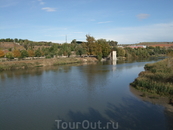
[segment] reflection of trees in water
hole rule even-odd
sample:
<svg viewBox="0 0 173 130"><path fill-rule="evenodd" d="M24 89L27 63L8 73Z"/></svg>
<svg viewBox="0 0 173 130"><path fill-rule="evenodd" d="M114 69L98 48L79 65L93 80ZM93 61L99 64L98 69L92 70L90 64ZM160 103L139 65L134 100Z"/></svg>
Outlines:
<svg viewBox="0 0 173 130"><path fill-rule="evenodd" d="M67 73L71 70L71 66L65 65L63 66L54 66L42 67L38 68L40 67L26 69L24 70L20 70L6 71L0 72L0 79L5 80L3 79L12 78L17 78L19 79L20 77L24 77L26 78L30 76L39 76L43 74L44 72L48 73L46 72L62 72L60 71Z"/></svg>
<svg viewBox="0 0 173 130"><path fill-rule="evenodd" d="M110 68L106 66L97 64L95 66L95 64L93 65L88 65L83 67L82 70L82 77L87 81L86 83L88 87L89 90L92 90L97 87L102 87L102 86L104 87L107 83L107 77L110 71Z"/></svg>
<svg viewBox="0 0 173 130"><path fill-rule="evenodd" d="M71 67L73 66L69 66L67 65L65 66L59 66L59 69L57 70L67 73L70 71L71 71Z"/></svg>
<svg viewBox="0 0 173 130"><path fill-rule="evenodd" d="M67 114L68 118L69 119L64 119L58 116L56 120L61 120L64 122L81 122L85 120L87 120L90 122L98 122L98 121L102 122L102 127L106 126L106 123L112 121L115 123L118 122L118 129L127 130L131 129L134 130L146 130L151 129L151 130L155 129L159 130L168 129L173 129L171 125L172 123L170 119L166 117L166 119L161 107L159 106L148 103L142 102L133 98L123 98L123 104L120 104L116 105L111 103L107 103L107 108L106 108L104 113L100 113L97 109L90 107L87 112L75 111L69 110ZM57 123L55 122L52 128L52 130L56 130L57 126ZM114 128L109 128L109 130L111 130ZM169 120L168 123L170 124L167 124L167 120ZM81 127L79 130L83 130ZM102 115L104 114L105 116Z"/></svg>
<svg viewBox="0 0 173 130"><path fill-rule="evenodd" d="M101 123L101 128L106 127L106 123L111 121L101 115L101 113L97 110L93 108L88 108L88 113L83 113L79 111L75 112L74 112L70 110L69 111L67 114L69 118L69 120L62 119L61 117L58 117L58 120L62 120L62 122L76 122L74 123L78 122L82 122L81 123L86 120L90 122L89 123L95 124L93 123L96 122L100 121ZM57 130L57 122L55 122L52 128L52 130ZM84 130L85 128L82 128L82 124L81 126L80 124L78 129L80 130ZM111 128L111 124L109 127L109 130L113 130ZM60 129L58 130L62 130L64 129L60 127ZM67 129L71 130L70 129L69 126ZM89 126L90 128L88 129L91 129L91 126ZM60 122L60 126L62 125ZM86 125L84 126L86 127Z"/></svg>
<svg viewBox="0 0 173 130"><path fill-rule="evenodd" d="M39 68L33 68L35 69L30 69L20 70L6 71L1 72L0 75L0 76L2 80L8 78L20 78L21 76L28 77L29 76L42 75L42 72L43 70Z"/></svg>

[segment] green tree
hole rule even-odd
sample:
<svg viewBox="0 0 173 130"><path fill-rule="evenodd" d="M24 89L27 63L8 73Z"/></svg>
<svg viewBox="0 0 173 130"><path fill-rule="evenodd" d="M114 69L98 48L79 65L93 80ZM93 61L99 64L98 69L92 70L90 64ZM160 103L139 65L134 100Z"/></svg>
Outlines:
<svg viewBox="0 0 173 130"><path fill-rule="evenodd" d="M12 48L10 48L7 50L12 51Z"/></svg>
<svg viewBox="0 0 173 130"><path fill-rule="evenodd" d="M22 50L21 53L21 58L24 58L29 56L27 51L26 50Z"/></svg>
<svg viewBox="0 0 173 130"><path fill-rule="evenodd" d="M78 55L83 56L81 55L86 53L85 47L84 49L82 46L82 45L77 45L76 49L75 52L76 50L76 55Z"/></svg>
<svg viewBox="0 0 173 130"><path fill-rule="evenodd" d="M89 35L86 35L86 41L88 41L84 44L86 44L85 48L86 46L85 50L86 49L88 55L94 55L95 53L96 47L96 43L95 45L96 41L95 38Z"/></svg>
<svg viewBox="0 0 173 130"><path fill-rule="evenodd" d="M53 44L49 49L49 54L50 52L52 56L53 58L53 56L58 54L58 50L59 46L58 44Z"/></svg>
<svg viewBox="0 0 173 130"><path fill-rule="evenodd" d="M102 53L102 57L106 57L110 54L111 48L110 50L110 46L106 40L107 39L98 39L97 41L100 46L101 44Z"/></svg>
<svg viewBox="0 0 173 130"><path fill-rule="evenodd" d="M19 40L16 38L15 37L14 42L18 43Z"/></svg>
<svg viewBox="0 0 173 130"><path fill-rule="evenodd" d="M28 40L24 40L26 41L22 42L23 46L27 51L29 47L29 41Z"/></svg>
<svg viewBox="0 0 173 130"><path fill-rule="evenodd" d="M125 55L125 50L123 48L119 47L117 47L117 56L120 57L124 57Z"/></svg>
<svg viewBox="0 0 173 130"><path fill-rule="evenodd" d="M103 56L102 50L102 46L100 44L96 43L95 43L97 48L95 52L96 54L97 59L98 59L100 62Z"/></svg>
<svg viewBox="0 0 173 130"><path fill-rule="evenodd" d="M41 55L42 55L40 50L39 49L35 51L35 56L37 57L41 57Z"/></svg>
<svg viewBox="0 0 173 130"><path fill-rule="evenodd" d="M73 39L71 43L72 44L77 44L76 41L76 39Z"/></svg>
<svg viewBox="0 0 173 130"><path fill-rule="evenodd" d="M13 54L12 52L8 52L7 54L6 52L6 58L10 59L14 59Z"/></svg>
<svg viewBox="0 0 173 130"><path fill-rule="evenodd" d="M71 50L74 51L75 51L76 48L78 44L76 43L76 39L73 39L71 43Z"/></svg>
<svg viewBox="0 0 173 130"><path fill-rule="evenodd" d="M109 45L114 47L117 46L118 42L116 41L115 41L112 40L107 42Z"/></svg>
<svg viewBox="0 0 173 130"><path fill-rule="evenodd" d="M61 47L62 54L65 56L66 56L70 57L71 53L71 48L70 44L64 43Z"/></svg>

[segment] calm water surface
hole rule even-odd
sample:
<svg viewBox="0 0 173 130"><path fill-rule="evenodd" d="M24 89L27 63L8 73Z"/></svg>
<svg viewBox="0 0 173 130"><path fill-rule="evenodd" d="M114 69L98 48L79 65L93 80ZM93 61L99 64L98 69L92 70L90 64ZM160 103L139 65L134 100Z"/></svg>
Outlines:
<svg viewBox="0 0 173 130"><path fill-rule="evenodd" d="M118 129L127 130L145 130L152 129L150 130L158 129L156 130L172 129L169 119L168 119L163 106L153 104L149 102L145 102L135 96L130 92L129 83L134 81L134 80L143 69L144 65L156 61L147 61L127 63L119 63L115 64L105 63L74 66L60 66L48 68L41 68L30 70L5 71L0 73L0 130L58 130L57 125L59 124L54 120L63 120L59 123L60 129L71 129L64 126L68 123L75 122L84 122L85 128L87 127L87 123L92 123L100 121L102 129L113 129L111 125L108 128L104 125L108 122L112 122L112 124L118 123ZM82 125L77 129L81 129ZM88 129L93 129L89 127Z"/></svg>

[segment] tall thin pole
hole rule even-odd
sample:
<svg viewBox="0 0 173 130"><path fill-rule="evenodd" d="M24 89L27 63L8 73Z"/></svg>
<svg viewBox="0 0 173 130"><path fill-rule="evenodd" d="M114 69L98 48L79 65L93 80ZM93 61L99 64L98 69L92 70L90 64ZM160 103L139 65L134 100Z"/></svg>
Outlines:
<svg viewBox="0 0 173 130"><path fill-rule="evenodd" d="M67 34L66 36L66 44L67 42Z"/></svg>

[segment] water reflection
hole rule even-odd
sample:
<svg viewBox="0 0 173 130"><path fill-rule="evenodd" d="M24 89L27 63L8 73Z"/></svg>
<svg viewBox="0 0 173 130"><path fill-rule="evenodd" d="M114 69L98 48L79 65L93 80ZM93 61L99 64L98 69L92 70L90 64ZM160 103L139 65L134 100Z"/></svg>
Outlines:
<svg viewBox="0 0 173 130"><path fill-rule="evenodd" d="M146 102L149 102L155 105L160 105L164 106L164 111L166 119L166 122L168 122L167 124L170 129L172 129L173 127L173 123L172 125L173 119L173 107L170 103L169 105L169 98L167 97L162 97L155 95L154 96L149 94L145 94L145 95L144 97L143 92L140 91L135 89L134 87L130 86L128 87L130 87L130 91L138 98Z"/></svg>
<svg viewBox="0 0 173 130"><path fill-rule="evenodd" d="M172 128L169 123L170 119L166 116L165 110L163 106L157 105L143 101L132 94L129 89L129 83L132 82L143 69L143 66L149 61L135 62L129 63L123 61L122 63L117 63L116 65L106 62L102 62L102 63L85 65L81 64L77 66L72 65L41 68L37 68L28 70L5 71L0 73L1 78L0 79L0 120L1 122L0 129L4 130L8 129L13 130L23 129L27 130L35 130L39 129L44 130L57 130L55 120L59 119L67 122L88 120L92 122L100 120L104 124L109 121L119 122L119 129L167 129Z"/></svg>
<svg viewBox="0 0 173 130"><path fill-rule="evenodd" d="M107 105L106 109L104 111L105 116L97 109L90 107L89 107L87 112L69 110L67 114L68 118L69 119L64 119L63 117L57 116L57 120L61 120L64 122L81 122L85 120L89 121L91 123L92 121L92 123L100 121L102 123L101 125L102 129L104 126L106 129L107 122L111 122L111 121L115 123L118 122L118 129L127 130L131 129L136 130L156 129L158 130L169 129L173 128L166 125L168 124L164 124L164 123L166 119L164 115L164 114L159 110L164 108L160 106L158 110L158 106L154 106L151 104L147 104L140 101L137 101L133 98L123 98L124 104L119 104L118 106L114 104L108 102ZM56 130L57 128L57 123L55 122L53 126L52 130ZM112 126L110 124L109 130L113 130L114 128L110 127ZM82 126L79 130L83 130ZM153 116L153 112L155 113ZM63 128L59 129L62 130L62 129Z"/></svg>
<svg viewBox="0 0 173 130"><path fill-rule="evenodd" d="M22 70L18 70L6 71L0 72L0 77L2 80L2 81L9 78L10 79L16 78L19 79L22 77L25 77L26 78L30 76L39 76L43 74L43 73L54 72L61 72L65 73L63 72L68 73L70 71L72 66L70 65L66 65L62 66L53 66L43 67L33 68Z"/></svg>

